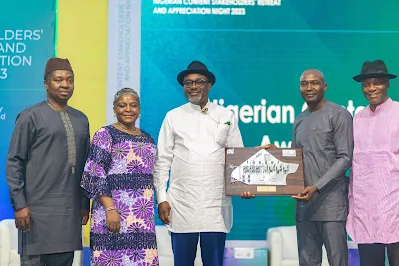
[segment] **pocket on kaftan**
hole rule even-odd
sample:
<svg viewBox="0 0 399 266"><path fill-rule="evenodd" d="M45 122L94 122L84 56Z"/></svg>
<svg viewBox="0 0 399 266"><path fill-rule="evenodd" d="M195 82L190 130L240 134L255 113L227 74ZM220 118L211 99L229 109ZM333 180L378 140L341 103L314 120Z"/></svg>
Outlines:
<svg viewBox="0 0 399 266"><path fill-rule="evenodd" d="M230 125L223 124L219 124L217 129L216 132L215 139L216 143L220 145L222 147L226 147L227 145L227 139L230 127Z"/></svg>

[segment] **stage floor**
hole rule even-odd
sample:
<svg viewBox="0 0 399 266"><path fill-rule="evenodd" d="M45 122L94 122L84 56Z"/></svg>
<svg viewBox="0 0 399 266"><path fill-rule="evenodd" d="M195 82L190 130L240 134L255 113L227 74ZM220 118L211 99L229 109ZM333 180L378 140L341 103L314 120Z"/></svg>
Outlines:
<svg viewBox="0 0 399 266"><path fill-rule="evenodd" d="M242 247L236 248L227 247L225 250L224 266L267 266L268 256L267 248L256 247L254 248L246 248ZM349 249L349 266L360 266L359 260L358 249ZM84 250L84 254L83 259L84 263L83 266L90 266L90 249L86 247ZM388 262L385 263L388 266Z"/></svg>

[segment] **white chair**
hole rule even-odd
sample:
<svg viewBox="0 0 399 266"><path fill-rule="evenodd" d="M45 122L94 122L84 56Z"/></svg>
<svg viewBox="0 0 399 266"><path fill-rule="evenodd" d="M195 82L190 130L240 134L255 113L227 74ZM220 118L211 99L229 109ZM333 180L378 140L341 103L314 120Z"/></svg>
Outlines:
<svg viewBox="0 0 399 266"><path fill-rule="evenodd" d="M74 258L72 266L83 266L83 250L76 250L78 251L74 251ZM82 226L82 243L83 245L84 234L84 230Z"/></svg>
<svg viewBox="0 0 399 266"><path fill-rule="evenodd" d="M20 258L18 252L18 232L15 226L15 223L13 219L7 219L0 221L0 266L20 266Z"/></svg>
<svg viewBox="0 0 399 266"><path fill-rule="evenodd" d="M18 253L18 232L15 226L14 219L7 219L0 221L0 266L20 266L20 257ZM73 266L83 266L83 260L82 251L75 251L74 256ZM83 235L83 229L82 232Z"/></svg>
<svg viewBox="0 0 399 266"><path fill-rule="evenodd" d="M269 266L299 266L297 238L296 226L283 226L281 227L270 228L267 232L267 237L269 253ZM329 266L326 253L325 247L323 245L322 252L322 266Z"/></svg>
<svg viewBox="0 0 399 266"><path fill-rule="evenodd" d="M156 226L156 233L157 245L159 261L159 265L162 266L173 266L174 264L173 254L171 242L171 237L169 232L166 226L159 225L161 226ZM194 264L196 266L202 266L201 253L199 244L198 243L196 257Z"/></svg>

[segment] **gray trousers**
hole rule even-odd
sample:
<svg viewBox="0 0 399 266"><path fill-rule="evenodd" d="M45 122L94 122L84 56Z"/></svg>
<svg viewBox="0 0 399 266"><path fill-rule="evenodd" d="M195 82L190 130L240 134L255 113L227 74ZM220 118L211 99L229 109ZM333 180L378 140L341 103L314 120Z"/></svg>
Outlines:
<svg viewBox="0 0 399 266"><path fill-rule="evenodd" d="M299 263L300 266L320 266L322 262L322 247L324 243L326 249L328 260L330 266L348 266L348 251L346 227L346 221L335 222L307 221L305 222L296 222L298 247Z"/></svg>
<svg viewBox="0 0 399 266"><path fill-rule="evenodd" d="M27 255L21 256L21 266L71 266L73 263L74 256L74 252L68 252L64 253L49 254L39 255Z"/></svg>

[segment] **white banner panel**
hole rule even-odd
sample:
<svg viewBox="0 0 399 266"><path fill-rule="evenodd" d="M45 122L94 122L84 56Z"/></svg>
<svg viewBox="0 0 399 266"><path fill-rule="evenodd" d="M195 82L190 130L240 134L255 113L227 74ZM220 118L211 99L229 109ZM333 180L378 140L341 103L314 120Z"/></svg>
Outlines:
<svg viewBox="0 0 399 266"><path fill-rule="evenodd" d="M133 88L140 96L140 58L141 4L141 0L108 0L108 43L107 66L107 82L106 105L106 123L110 124L116 121L113 112L113 99L116 92L125 87ZM139 126L139 121L138 119L135 126Z"/></svg>

